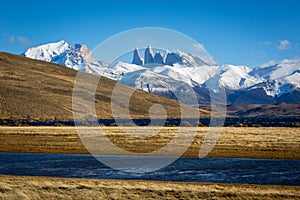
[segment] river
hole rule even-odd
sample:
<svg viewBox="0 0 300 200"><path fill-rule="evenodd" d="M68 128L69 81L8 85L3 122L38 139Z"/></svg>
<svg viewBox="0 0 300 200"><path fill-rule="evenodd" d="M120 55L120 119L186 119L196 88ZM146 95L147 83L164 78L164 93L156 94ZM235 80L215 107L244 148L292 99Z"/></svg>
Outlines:
<svg viewBox="0 0 300 200"><path fill-rule="evenodd" d="M35 154L13 153L0 153L0 174L11 175L47 176L60 177L85 178L114 179L134 179L168 181L197 182L208 182L231 183L254 184L291 185L300 186L300 160L279 160L257 159L231 158L204 158L200 159L194 158L180 158L168 166L157 171L149 173L129 173L113 169L101 163L91 155L67 154ZM129 162L133 159L140 159L136 156L102 156L108 159L120 162L125 160ZM138 167L148 167L142 165Z"/></svg>

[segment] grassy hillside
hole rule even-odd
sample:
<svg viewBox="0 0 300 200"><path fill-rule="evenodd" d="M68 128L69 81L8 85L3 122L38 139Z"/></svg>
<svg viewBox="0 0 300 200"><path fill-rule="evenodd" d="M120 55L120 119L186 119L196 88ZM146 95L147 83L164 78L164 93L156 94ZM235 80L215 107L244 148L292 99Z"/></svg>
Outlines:
<svg viewBox="0 0 300 200"><path fill-rule="evenodd" d="M0 119L7 119L11 118L18 119L22 119L27 118L30 114L30 118L35 119L45 118L52 119L56 118L60 119L69 120L73 118L72 113L72 96L73 86L77 71L55 64L31 59L16 55L0 52ZM153 104L162 104L166 110L169 117L180 117L180 108L178 102L142 91L136 90L133 95L130 102L130 113L133 118L149 118L149 109ZM116 82L107 78L102 77L99 83L96 94L96 110L99 118L112 118L111 109L111 95ZM120 86L125 90L128 86ZM204 116L209 113L205 112L201 114ZM95 78L95 75L88 75L92 78Z"/></svg>

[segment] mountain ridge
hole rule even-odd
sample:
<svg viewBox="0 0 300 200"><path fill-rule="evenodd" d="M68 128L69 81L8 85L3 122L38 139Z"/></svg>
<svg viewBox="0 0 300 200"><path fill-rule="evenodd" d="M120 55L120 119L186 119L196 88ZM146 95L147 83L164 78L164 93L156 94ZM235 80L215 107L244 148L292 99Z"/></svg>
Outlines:
<svg viewBox="0 0 300 200"><path fill-rule="evenodd" d="M144 51L144 58L141 57L138 49L133 50L132 63L116 62L110 65L107 63L94 60L90 61L83 57L81 52L73 52L78 57L83 58L83 62L79 59L74 61L74 64L53 60L51 61L81 71L101 75L122 83L151 93L155 93L163 96L170 97L172 93L176 93L176 85L182 85L186 84L194 88L197 92L199 103L209 103L210 99L205 97L211 92L216 91L223 87L227 92L227 99L228 103L241 103L260 104L279 103L283 102L288 103L295 103L300 102L299 96L300 92L300 60L284 60L274 65L254 68L241 65L237 66L228 64L222 65L217 65L213 63L208 64L200 57L179 51L175 52L166 52L164 56L159 52L154 53L150 46ZM47 56L31 55L25 53L28 57L41 59L47 61L49 60ZM60 48L54 51L59 52ZM35 48L41 48L41 46ZM44 47L52 46L50 45Z"/></svg>

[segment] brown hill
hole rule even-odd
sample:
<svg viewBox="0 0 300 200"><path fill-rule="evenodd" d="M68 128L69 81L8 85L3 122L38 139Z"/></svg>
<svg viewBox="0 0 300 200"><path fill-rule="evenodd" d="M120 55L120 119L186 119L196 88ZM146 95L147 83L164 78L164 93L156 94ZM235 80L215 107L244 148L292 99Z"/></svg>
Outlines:
<svg viewBox="0 0 300 200"><path fill-rule="evenodd" d="M278 104L236 104L228 105L227 108L227 113L233 116L242 116L246 117L263 116L300 116L300 103L288 104L284 103L280 103Z"/></svg>
<svg viewBox="0 0 300 200"><path fill-rule="evenodd" d="M34 119L46 118L51 119L57 118L70 121L73 117L72 112L72 96L73 86L77 71L55 64L31 59L16 55L0 52L0 119L6 119L10 118L19 119L23 119L29 116ZM152 105L157 104L163 105L169 117L176 118L180 117L180 108L177 101L169 99L156 95L150 94L140 90L136 90L130 100L130 113L133 118L149 118L149 109ZM112 92L116 84L116 82L107 78L102 77L98 85L95 102L98 118L112 118L111 109L111 98ZM122 85L120 87L126 91L129 87ZM203 112L200 116L207 116L209 112ZM186 106L185 109L190 109L191 112L196 110ZM97 77L94 75L87 75L92 79Z"/></svg>

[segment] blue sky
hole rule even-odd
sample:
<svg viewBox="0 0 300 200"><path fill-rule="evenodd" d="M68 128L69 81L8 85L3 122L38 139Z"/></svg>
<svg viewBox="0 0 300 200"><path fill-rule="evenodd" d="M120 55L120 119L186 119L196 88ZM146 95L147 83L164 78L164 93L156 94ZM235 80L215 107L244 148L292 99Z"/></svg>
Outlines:
<svg viewBox="0 0 300 200"><path fill-rule="evenodd" d="M176 30L189 36L204 45L209 54L220 64L241 64L251 66L256 66L271 60L276 60L300 58L300 1L286 0L282 1L270 0L250 0L238 1L231 0L227 1L223 0L202 0L144 1L69 1L58 0L46 1L28 1L9 1L1 2L0 23L0 50L17 54L21 53L29 47L45 43L58 41L63 39L70 43L85 43L91 50L104 40L113 35L126 30L141 27L161 27Z"/></svg>

